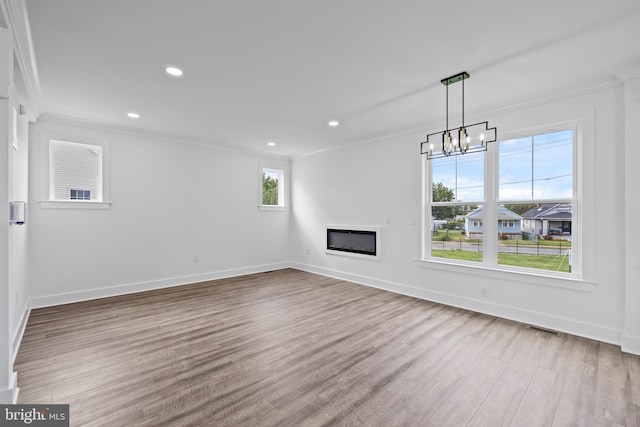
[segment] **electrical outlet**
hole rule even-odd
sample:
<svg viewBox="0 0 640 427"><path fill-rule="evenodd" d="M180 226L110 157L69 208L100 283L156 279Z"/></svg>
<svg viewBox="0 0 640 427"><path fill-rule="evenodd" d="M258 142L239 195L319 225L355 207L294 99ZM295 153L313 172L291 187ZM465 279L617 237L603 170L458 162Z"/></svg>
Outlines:
<svg viewBox="0 0 640 427"><path fill-rule="evenodd" d="M194 263L199 263L199 257L198 255L194 255L193 259Z"/></svg>
<svg viewBox="0 0 640 427"><path fill-rule="evenodd" d="M488 292L487 288L481 288L480 293L481 297L488 298Z"/></svg>
<svg viewBox="0 0 640 427"><path fill-rule="evenodd" d="M20 291L18 290L16 290L15 294L16 300L16 304L18 304L20 300Z"/></svg>
<svg viewBox="0 0 640 427"><path fill-rule="evenodd" d="M306 255L310 255L310 249L308 248L306 248L305 253Z"/></svg>

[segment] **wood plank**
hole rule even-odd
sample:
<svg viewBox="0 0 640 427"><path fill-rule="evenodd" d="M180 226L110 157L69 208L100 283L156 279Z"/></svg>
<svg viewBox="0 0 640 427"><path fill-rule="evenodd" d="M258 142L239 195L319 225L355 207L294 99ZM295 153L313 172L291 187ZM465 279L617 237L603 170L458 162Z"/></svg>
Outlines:
<svg viewBox="0 0 640 427"><path fill-rule="evenodd" d="M421 425L522 425L639 426L640 357L622 354L618 347L568 335L554 336L528 329L526 325L309 273L288 269L35 310L31 312L14 368L19 373L20 403L70 403L72 426L133 425L310 426L331 425L396 426Z"/></svg>
<svg viewBox="0 0 640 427"><path fill-rule="evenodd" d="M503 360L492 358L484 358L477 366L477 368L467 377L447 400L428 420L431 424L441 426L458 426L465 425L471 418L485 399L491 389L506 367L507 363Z"/></svg>
<svg viewBox="0 0 640 427"><path fill-rule="evenodd" d="M552 426L559 397L563 383L561 374L545 368L539 367L535 372L513 417L511 425L518 426Z"/></svg>
<svg viewBox="0 0 640 427"><path fill-rule="evenodd" d="M469 427L486 427L509 426L525 391L498 381L493 387L474 415L466 425Z"/></svg>
<svg viewBox="0 0 640 427"><path fill-rule="evenodd" d="M632 388L630 374L623 360L622 354L618 347L604 343L599 344L599 353L597 377L596 402L595 414L604 419L622 425L637 425L636 412L633 404Z"/></svg>

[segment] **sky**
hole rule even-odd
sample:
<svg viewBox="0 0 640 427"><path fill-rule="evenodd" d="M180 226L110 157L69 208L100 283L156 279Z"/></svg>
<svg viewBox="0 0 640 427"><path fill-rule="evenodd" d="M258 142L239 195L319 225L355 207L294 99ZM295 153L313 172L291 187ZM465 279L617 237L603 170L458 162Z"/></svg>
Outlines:
<svg viewBox="0 0 640 427"><path fill-rule="evenodd" d="M573 130L566 130L497 142L498 154L499 201L532 201L538 199L571 198L573 193ZM442 183L454 191L455 199L462 202L479 202L484 200L483 170L484 152L479 152L430 160L433 173L433 183Z"/></svg>

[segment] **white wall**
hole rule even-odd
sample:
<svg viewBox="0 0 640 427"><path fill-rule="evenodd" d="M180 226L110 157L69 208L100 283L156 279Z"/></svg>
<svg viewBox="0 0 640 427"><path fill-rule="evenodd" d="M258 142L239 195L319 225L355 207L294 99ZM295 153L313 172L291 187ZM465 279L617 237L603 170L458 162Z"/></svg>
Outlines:
<svg viewBox="0 0 640 427"><path fill-rule="evenodd" d="M31 294L33 307L48 305L272 269L284 266L289 258L289 211L265 212L258 210L261 166L284 169L288 177L291 165L288 159L237 153L216 148L155 137L136 135L97 126L43 116L30 130L31 194ZM111 207L104 210L44 208L42 202L41 150L47 146L42 134L79 142L86 140L109 141Z"/></svg>
<svg viewBox="0 0 640 427"><path fill-rule="evenodd" d="M0 93L0 203L4 208L0 210L0 280L0 403L12 403L17 397L17 377L13 370L13 362L18 348L20 337L28 312L28 225L9 225L9 203L17 200L28 201L28 163L27 124L26 117L16 115L19 110L20 98L15 82L20 76L14 73L14 52L10 32L4 28L0 28L0 86L5 92ZM14 146L14 122L16 131L16 137Z"/></svg>
<svg viewBox="0 0 640 427"><path fill-rule="evenodd" d="M638 168L638 158L640 158L640 145L638 144L636 127L640 120L640 64L624 72L623 78L625 82L625 180L625 231L624 235L625 241L625 334L623 338L623 348L628 348L630 352L640 354L640 258L638 254L637 244L640 240L640 229L638 225L637 217L640 210L640 199L638 195L638 184L640 180L640 168Z"/></svg>
<svg viewBox="0 0 640 427"><path fill-rule="evenodd" d="M12 333L12 349L14 358L17 352L20 338L26 324L28 312L29 282L29 270L28 235L30 228L30 221L28 217L29 209L29 197L28 176L29 172L28 159L28 121L25 115L17 115L17 148L14 148L12 143L9 152L10 188L9 197L10 201L27 201L27 214L26 223L22 225L13 225L9 226L10 262L9 298L11 298L10 313L10 326ZM19 112L19 103L15 102L15 107Z"/></svg>
<svg viewBox="0 0 640 427"><path fill-rule="evenodd" d="M15 392L15 382L12 370L11 349L10 306L10 284L9 261L11 251L9 241L9 218L8 209L0 209L0 341L0 403L12 403ZM11 179L9 173L9 151L10 147L9 134L11 112L9 99L3 99L7 95L3 93L0 99L0 205L6 207L10 201L9 196L11 185ZM11 81L9 64L12 60L9 33L5 28L0 28L0 86Z"/></svg>
<svg viewBox="0 0 640 427"><path fill-rule="evenodd" d="M477 268L443 266L414 260L419 257L421 170L419 143L427 132L406 135L301 157L294 159L292 256L297 267L403 293L610 342L620 343L622 327L624 248L618 237L624 232L624 210L614 208L624 203L624 159L613 146L624 137L623 126L624 97L622 87L614 86L481 117L497 128L501 138L526 129L543 131L557 123L567 121L580 123L578 174L581 178L583 276L580 282L510 273ZM382 227L381 260L366 260L324 254L324 224L366 225ZM480 298L480 288L487 288L488 298Z"/></svg>

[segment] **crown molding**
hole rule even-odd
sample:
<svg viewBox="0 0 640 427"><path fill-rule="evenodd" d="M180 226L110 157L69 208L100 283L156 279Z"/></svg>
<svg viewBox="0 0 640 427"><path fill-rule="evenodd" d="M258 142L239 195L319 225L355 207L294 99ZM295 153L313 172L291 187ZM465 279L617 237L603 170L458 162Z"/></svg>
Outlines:
<svg viewBox="0 0 640 427"><path fill-rule="evenodd" d="M13 40L15 57L21 72L27 93L28 103L30 104L29 113L29 120L34 121L38 118L41 96L41 90L35 54L28 15L26 1L24 0L0 0L0 7L5 18Z"/></svg>
<svg viewBox="0 0 640 427"><path fill-rule="evenodd" d="M124 126L120 126L98 121L65 115L44 112L39 115L36 124L44 123L68 126L121 135L159 140L172 143L188 144L205 148L219 150L242 155L289 161L292 160L290 156L271 153L264 151L236 147L218 142L192 138L187 136L175 134L168 134L146 130L142 130Z"/></svg>
<svg viewBox="0 0 640 427"><path fill-rule="evenodd" d="M542 105L561 101L577 97L583 96L617 87L622 87L623 82L616 80L617 81L604 82L569 91L562 92L558 94L514 103L504 107L488 110L480 114L476 113L472 115L467 115L467 122L481 121L491 117L493 121L498 116L520 110L524 110ZM343 149L385 140L418 134L426 134L442 128L443 122L434 122L424 125L410 126L400 129L391 129L380 134L354 138L341 141L341 144L292 156L292 160L334 151L339 151ZM630 78L636 77L640 77L640 74L629 74Z"/></svg>
<svg viewBox="0 0 640 427"><path fill-rule="evenodd" d="M640 78L640 64L635 64L621 70L616 73L616 75L619 79L623 81L627 81L633 79Z"/></svg>

